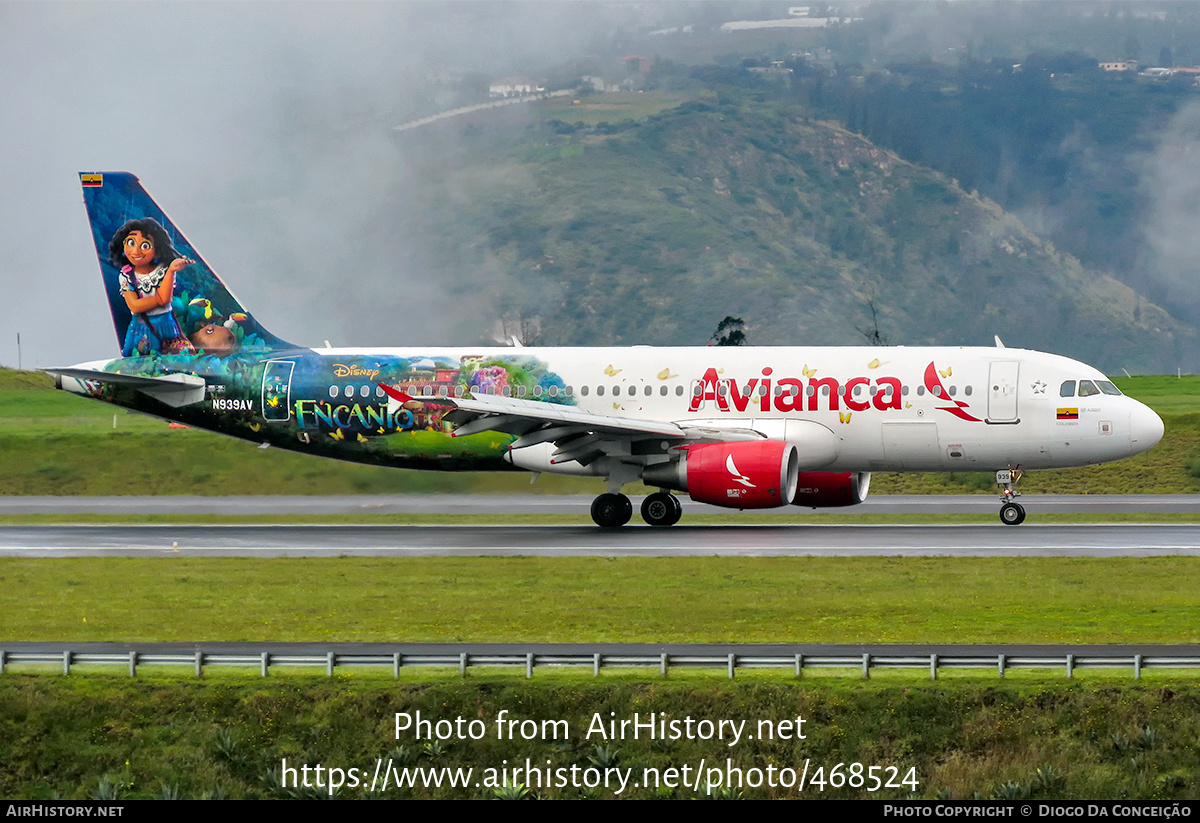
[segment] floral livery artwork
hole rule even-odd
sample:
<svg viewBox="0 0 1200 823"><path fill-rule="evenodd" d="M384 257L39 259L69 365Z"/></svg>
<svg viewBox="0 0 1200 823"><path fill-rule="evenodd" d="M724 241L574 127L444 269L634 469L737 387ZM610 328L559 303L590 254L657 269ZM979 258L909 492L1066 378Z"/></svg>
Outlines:
<svg viewBox="0 0 1200 823"><path fill-rule="evenodd" d="M449 470L512 468L502 457L513 436L493 431L456 439L442 417L451 409L435 402L413 401L396 407L379 386L381 382L414 396L468 396L478 394L511 394L549 403L573 405L562 380L543 360L528 356L469 355L460 357L322 356L310 350L258 351L217 356L201 351L190 354L154 355L109 361L104 370L116 374L147 377L168 372L192 374L205 380L206 396L202 402L170 410L170 416L192 425L293 450L382 465ZM93 397L155 413L153 401L115 383L95 384Z"/></svg>
<svg viewBox="0 0 1200 823"><path fill-rule="evenodd" d="M460 468L459 462L499 461L513 436L492 431L464 438L451 437L451 428L443 419L451 407L422 399L391 406L380 382L415 397L457 397L481 394L508 394L560 404L573 404L573 399L566 395L564 381L541 360L527 356L466 355L458 358L441 356L401 357L306 358L296 364L289 424L299 440L315 446L336 443L342 448L357 443L364 451L378 453L384 462L394 465L417 463L434 468Z"/></svg>

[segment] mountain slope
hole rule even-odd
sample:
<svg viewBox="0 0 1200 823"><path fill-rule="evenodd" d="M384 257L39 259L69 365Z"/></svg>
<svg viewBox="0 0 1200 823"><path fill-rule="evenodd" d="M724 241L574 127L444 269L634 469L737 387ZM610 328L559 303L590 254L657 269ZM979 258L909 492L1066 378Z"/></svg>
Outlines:
<svg viewBox="0 0 1200 823"><path fill-rule="evenodd" d="M748 101L686 104L636 124L585 129L553 121L518 129L504 119L477 126L447 145L445 162L418 184L427 192L414 234L425 238L428 262L451 275L475 311L521 317L547 344L703 344L721 316L743 316L754 344L861 344L874 305L882 333L894 344L989 344L997 333L1010 345L1055 351L1113 369L1170 371L1196 349L1196 334L1113 279L1084 270L1074 258L1057 253L992 202L964 192L952 180L905 161L838 127L809 120L794 105Z"/></svg>

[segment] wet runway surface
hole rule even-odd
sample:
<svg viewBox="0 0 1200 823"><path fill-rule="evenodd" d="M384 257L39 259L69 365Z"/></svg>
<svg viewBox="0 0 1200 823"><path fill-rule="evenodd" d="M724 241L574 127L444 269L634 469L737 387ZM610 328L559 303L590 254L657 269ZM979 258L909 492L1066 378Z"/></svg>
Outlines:
<svg viewBox="0 0 1200 823"><path fill-rule="evenodd" d="M662 530L639 525L606 531L593 526L329 525L148 525L0 526L0 556L49 557L112 556L189 556L264 557L287 556L804 556L948 556L965 557L1028 556L1145 557L1163 555L1200 555L1200 524L1008 525L826 525L678 526Z"/></svg>

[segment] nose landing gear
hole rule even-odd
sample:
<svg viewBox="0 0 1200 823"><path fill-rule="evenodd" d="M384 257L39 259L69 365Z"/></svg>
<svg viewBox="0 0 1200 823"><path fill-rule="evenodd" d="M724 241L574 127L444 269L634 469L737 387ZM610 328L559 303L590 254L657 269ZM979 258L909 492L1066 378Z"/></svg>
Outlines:
<svg viewBox="0 0 1200 823"><path fill-rule="evenodd" d="M1026 519L1026 512L1023 506L1015 502L1015 498L1021 496L1020 492L1015 490L1015 486L1023 474L1019 469L1012 470L1001 470L996 473L996 484L1001 487L1000 499L1002 503L999 514L1001 522L1007 525L1020 525Z"/></svg>

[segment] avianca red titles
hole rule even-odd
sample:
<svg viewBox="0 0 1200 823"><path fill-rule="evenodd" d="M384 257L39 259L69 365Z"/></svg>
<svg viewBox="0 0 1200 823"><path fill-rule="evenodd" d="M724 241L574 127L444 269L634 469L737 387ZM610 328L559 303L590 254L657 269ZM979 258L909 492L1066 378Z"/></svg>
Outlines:
<svg viewBox="0 0 1200 823"><path fill-rule="evenodd" d="M994 348L628 348L312 349L291 344L271 334L241 305L130 173L106 172L80 175L122 357L49 370L63 389L172 420L285 449L378 465L437 470L521 469L603 477L609 489L592 503L592 518L603 527L622 526L632 517L632 504L620 489L638 480L661 489L642 500L641 517L652 526L672 526L681 516L680 491L697 501L730 508L851 505L866 499L871 471L994 470L1002 490L1001 522L1018 525L1026 517L1012 485L1022 469L1071 467L1120 459L1146 450L1162 439L1163 423L1150 409L1123 394L1096 369L1061 356L998 346Z"/></svg>

